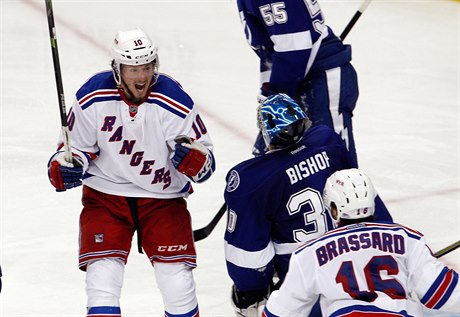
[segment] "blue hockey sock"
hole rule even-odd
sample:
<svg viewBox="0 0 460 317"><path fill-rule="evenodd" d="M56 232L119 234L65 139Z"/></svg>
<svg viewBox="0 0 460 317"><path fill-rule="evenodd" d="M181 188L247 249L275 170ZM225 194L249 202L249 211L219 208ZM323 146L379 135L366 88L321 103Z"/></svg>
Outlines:
<svg viewBox="0 0 460 317"><path fill-rule="evenodd" d="M94 307L90 307L88 308L87 317L91 317L95 316L100 317L121 317L121 311L120 307L114 306L96 306Z"/></svg>

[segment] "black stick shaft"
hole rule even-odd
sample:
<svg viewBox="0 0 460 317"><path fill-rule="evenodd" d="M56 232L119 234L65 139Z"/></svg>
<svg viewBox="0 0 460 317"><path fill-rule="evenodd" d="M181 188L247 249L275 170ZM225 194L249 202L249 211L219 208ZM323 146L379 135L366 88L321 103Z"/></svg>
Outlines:
<svg viewBox="0 0 460 317"><path fill-rule="evenodd" d="M458 241L438 251L433 254L434 257L439 258L455 250L460 247L460 241Z"/></svg>
<svg viewBox="0 0 460 317"><path fill-rule="evenodd" d="M193 231L194 241L199 241L204 239L209 236L219 221L225 213L227 209L227 207L225 203L224 203L219 210L212 220L211 220L209 224L202 228Z"/></svg>
<svg viewBox="0 0 460 317"><path fill-rule="evenodd" d="M372 0L365 0L364 2L358 10L354 15L345 28L340 36L340 39L343 41L346 37L362 14L366 9Z"/></svg>
<svg viewBox="0 0 460 317"><path fill-rule="evenodd" d="M49 31L51 48L52 52L53 61L54 69L57 91L61 124L63 135L64 148L66 155L66 160L71 163L72 157L70 146L70 142L68 130L68 125L63 86L60 64L57 41L55 26L53 9L51 0L45 0Z"/></svg>

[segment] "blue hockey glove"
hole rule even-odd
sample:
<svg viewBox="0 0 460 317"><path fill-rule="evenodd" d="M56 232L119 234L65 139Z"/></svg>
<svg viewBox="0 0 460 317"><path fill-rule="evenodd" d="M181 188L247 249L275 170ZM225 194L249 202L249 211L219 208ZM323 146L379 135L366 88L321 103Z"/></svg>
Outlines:
<svg viewBox="0 0 460 317"><path fill-rule="evenodd" d="M79 156L74 154L73 157L72 163L67 162L65 159L65 152L56 152L50 159L48 163L48 174L51 184L55 187L58 192L67 190L68 189L80 186L82 184L83 168L83 161Z"/></svg>
<svg viewBox="0 0 460 317"><path fill-rule="evenodd" d="M193 140L193 139L187 136L181 135L175 138L176 145L174 154L171 160L176 169L181 173L189 177L196 182L202 182L209 178L212 173L215 169L214 159L212 153L202 144Z"/></svg>

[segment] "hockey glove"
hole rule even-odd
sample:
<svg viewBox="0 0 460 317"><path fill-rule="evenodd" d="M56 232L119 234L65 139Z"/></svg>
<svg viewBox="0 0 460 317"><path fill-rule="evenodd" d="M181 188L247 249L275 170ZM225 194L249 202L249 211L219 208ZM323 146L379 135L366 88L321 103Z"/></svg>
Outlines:
<svg viewBox="0 0 460 317"><path fill-rule="evenodd" d="M65 160L65 152L56 152L50 159L48 163L48 174L51 184L55 187L58 192L64 191L68 189L80 186L82 184L83 168L83 161L79 155L73 154L73 159L71 164Z"/></svg>
<svg viewBox="0 0 460 317"><path fill-rule="evenodd" d="M185 135L176 136L175 142L176 142L174 155L171 159L174 166L179 172L189 177L196 182L202 182L208 179L215 169L215 162L212 153L202 144Z"/></svg>

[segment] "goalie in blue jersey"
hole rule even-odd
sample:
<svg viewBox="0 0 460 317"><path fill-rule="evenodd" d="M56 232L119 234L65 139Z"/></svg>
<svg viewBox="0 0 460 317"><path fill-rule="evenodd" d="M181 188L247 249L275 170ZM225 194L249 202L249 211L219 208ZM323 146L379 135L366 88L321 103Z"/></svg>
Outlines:
<svg viewBox="0 0 460 317"><path fill-rule="evenodd" d="M285 94L277 94L266 99L257 109L258 125L267 147L269 151L264 155L247 160L233 167L226 176L227 184L224 196L228 209L228 219L225 235L225 254L228 272L234 283L232 291L232 300L237 316L257 316L258 307L262 305L272 290L277 288L286 275L291 253L304 242L317 238L333 228L333 223L323 204L322 194L327 178L339 170L355 167L344 142L338 134L324 125L312 126L310 120L300 106L291 98ZM376 221L392 222L392 217L377 195L375 217Z"/></svg>

